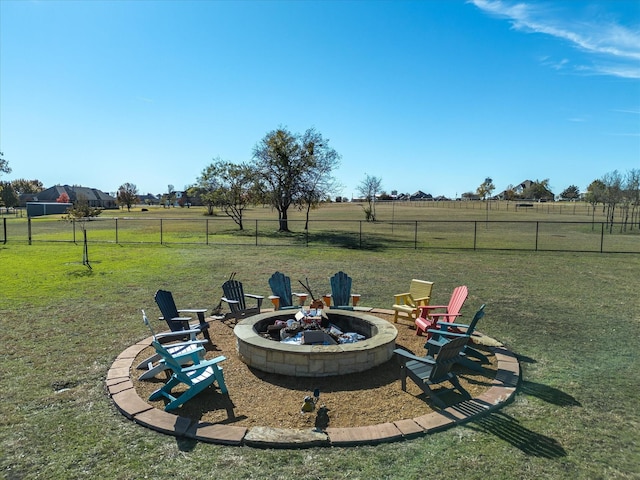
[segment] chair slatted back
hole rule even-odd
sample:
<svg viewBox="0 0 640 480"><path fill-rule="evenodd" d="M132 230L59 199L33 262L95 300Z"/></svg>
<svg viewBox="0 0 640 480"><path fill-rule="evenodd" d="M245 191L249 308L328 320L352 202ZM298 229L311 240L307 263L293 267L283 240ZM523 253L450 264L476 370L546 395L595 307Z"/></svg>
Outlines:
<svg viewBox="0 0 640 480"><path fill-rule="evenodd" d="M273 294L274 295L280 297L280 308L289 307L293 306L291 286L291 282L289 277L278 271L277 271L269 278L269 284Z"/></svg>
<svg viewBox="0 0 640 480"><path fill-rule="evenodd" d="M180 331L184 329L182 324L179 322L172 322L171 319L176 318L180 316L171 292L164 290L158 290L154 296L154 298L160 310L163 317L171 330L172 331Z"/></svg>
<svg viewBox="0 0 640 480"><path fill-rule="evenodd" d="M351 296L352 279L344 272L340 271L333 276L330 280L332 295L332 303L336 306L348 306Z"/></svg>
<svg viewBox="0 0 640 480"><path fill-rule="evenodd" d="M224 295L227 299L236 301L239 303L232 303L228 305L232 313L243 311L246 309L246 305L242 282L231 279L223 283L222 287Z"/></svg>
<svg viewBox="0 0 640 480"><path fill-rule="evenodd" d="M443 346L435 358L435 364L429 376L429 380L435 383L442 381L442 379L449 376L452 367L457 361L461 352L467 344L469 338L465 336L456 338L450 341Z"/></svg>
<svg viewBox="0 0 640 480"><path fill-rule="evenodd" d="M158 342L155 339L152 344L157 353L163 358L166 364L172 371L177 378L182 382L188 385L193 385L190 377L182 371L182 367L178 361L176 361L169 351L163 346Z"/></svg>
<svg viewBox="0 0 640 480"><path fill-rule="evenodd" d="M462 285L455 288L450 299L447 309L447 313L454 314L458 314L462 307L468 296L468 290L467 286Z"/></svg>
<svg viewBox="0 0 640 480"><path fill-rule="evenodd" d="M433 282L416 279L412 279L409 292L413 300L417 299L426 298L430 298L433 286Z"/></svg>

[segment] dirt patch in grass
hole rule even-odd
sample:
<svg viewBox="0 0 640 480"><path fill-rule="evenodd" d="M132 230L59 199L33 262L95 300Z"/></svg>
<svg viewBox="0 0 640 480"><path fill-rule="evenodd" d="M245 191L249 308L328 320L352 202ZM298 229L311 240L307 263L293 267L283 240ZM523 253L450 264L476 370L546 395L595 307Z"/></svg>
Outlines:
<svg viewBox="0 0 640 480"><path fill-rule="evenodd" d="M396 358L364 372L340 376L320 378L291 377L282 375L265 373L249 367L238 358L232 323L211 320L210 334L214 344L208 348L206 358L223 355L227 358L222 364L228 395L223 395L217 388L202 393L173 413L200 421L249 427L262 426L281 428L313 428L317 412L301 413L304 397L312 394L315 388L321 390L318 406L325 405L329 410L329 425L333 427L351 427L371 425L420 416L432 412L431 402L413 382L407 381L407 392L402 391L399 376L399 366ZM483 348L492 364L485 365L482 374L458 366L453 367L464 388L474 397L488 389L496 373L496 360L487 348ZM151 381L137 381L141 371L134 366L154 352L150 346L140 354L133 365L131 374L135 388L140 397L158 409L164 408L164 401L148 401L149 394L164 384L166 377L163 372ZM415 331L405 324L395 324L398 331L396 346L404 348L418 355L424 355L425 337L415 335ZM439 397L451 405L462 399L459 394L451 392L443 393ZM376 314L381 318L391 320L390 316ZM180 393L180 386L174 389L174 393ZM446 382L444 388L452 387Z"/></svg>

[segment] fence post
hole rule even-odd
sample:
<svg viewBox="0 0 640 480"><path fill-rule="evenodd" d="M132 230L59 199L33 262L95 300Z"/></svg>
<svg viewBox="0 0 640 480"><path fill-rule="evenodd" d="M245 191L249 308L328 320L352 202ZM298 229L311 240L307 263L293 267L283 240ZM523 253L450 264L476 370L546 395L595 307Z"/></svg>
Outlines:
<svg viewBox="0 0 640 480"><path fill-rule="evenodd" d="M255 246L258 246L258 219L256 219L255 222Z"/></svg>
<svg viewBox="0 0 640 480"><path fill-rule="evenodd" d="M539 221L536 221L536 226L535 243L535 251L538 251L538 247L539 229Z"/></svg>
<svg viewBox="0 0 640 480"><path fill-rule="evenodd" d="M118 238L118 219L116 216L115 221L115 243L117 244L119 243ZM86 233L85 235L85 240L86 238Z"/></svg>
<svg viewBox="0 0 640 480"><path fill-rule="evenodd" d="M207 217L206 222L206 226L205 230L206 236L206 240L205 244L208 245L209 245L209 220Z"/></svg>
<svg viewBox="0 0 640 480"><path fill-rule="evenodd" d="M359 248L362 248L362 220L360 220L359 223Z"/></svg>
<svg viewBox="0 0 640 480"><path fill-rule="evenodd" d="M161 217L160 222L160 243L162 246L163 242L163 220Z"/></svg>
<svg viewBox="0 0 640 480"><path fill-rule="evenodd" d="M31 245L32 243L32 231L31 218L29 215L28 220L28 244Z"/></svg>
<svg viewBox="0 0 640 480"><path fill-rule="evenodd" d="M7 242L7 232L6 217L3 217L3 244L6 244Z"/></svg>
<svg viewBox="0 0 640 480"><path fill-rule="evenodd" d="M476 250L477 242L477 221L474 221L474 237L473 248L474 252Z"/></svg>
<svg viewBox="0 0 640 480"><path fill-rule="evenodd" d="M418 222L416 219L414 227L414 250L417 250L418 229Z"/></svg>
<svg viewBox="0 0 640 480"><path fill-rule="evenodd" d="M603 253L603 249L604 233L605 226L604 222L601 222L601 230L600 249L600 253Z"/></svg>

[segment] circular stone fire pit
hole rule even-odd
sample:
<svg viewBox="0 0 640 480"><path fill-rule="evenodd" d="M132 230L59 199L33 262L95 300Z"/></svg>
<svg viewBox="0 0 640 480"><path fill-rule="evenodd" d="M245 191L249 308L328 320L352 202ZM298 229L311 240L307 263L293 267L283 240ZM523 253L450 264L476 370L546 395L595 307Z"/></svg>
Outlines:
<svg viewBox="0 0 640 480"><path fill-rule="evenodd" d="M251 367L267 372L293 376L314 377L341 375L364 371L388 361L392 357L398 330L390 323L365 312L333 309L324 309L329 321L345 331L355 332L365 336L365 340L354 343L331 345L299 345L282 343L261 337L258 333L264 331L277 320L286 320L294 317L296 310L270 312L257 315L238 322L234 329L237 343L237 351L242 361Z"/></svg>

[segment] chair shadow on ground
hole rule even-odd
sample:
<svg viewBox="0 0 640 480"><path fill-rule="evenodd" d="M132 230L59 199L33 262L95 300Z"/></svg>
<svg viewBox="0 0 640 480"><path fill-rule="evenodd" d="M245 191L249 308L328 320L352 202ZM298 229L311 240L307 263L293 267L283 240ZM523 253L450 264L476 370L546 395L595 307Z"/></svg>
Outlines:
<svg viewBox="0 0 640 480"><path fill-rule="evenodd" d="M550 459L560 458L566 456L566 452L557 440L535 432L524 427L514 418L502 412L494 412L486 416L478 418L464 425L465 428L480 432L494 435L517 448L527 455Z"/></svg>
<svg viewBox="0 0 640 480"><path fill-rule="evenodd" d="M580 402L572 396L554 387L551 387L543 384L522 380L520 388L520 392L524 394L534 396L549 403L560 406L581 406Z"/></svg>

